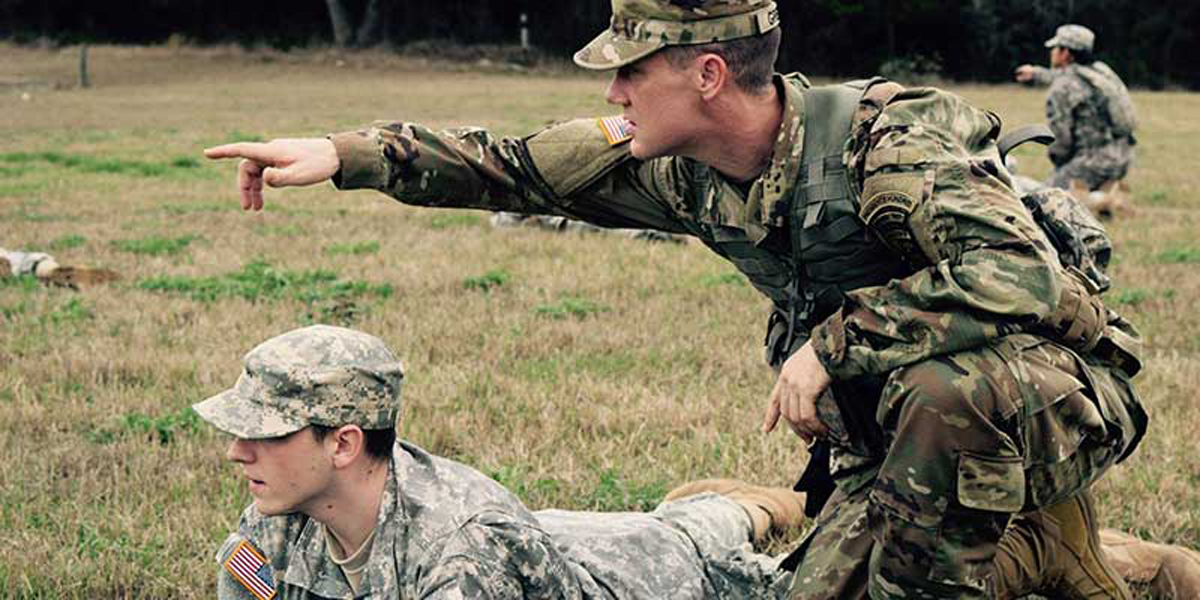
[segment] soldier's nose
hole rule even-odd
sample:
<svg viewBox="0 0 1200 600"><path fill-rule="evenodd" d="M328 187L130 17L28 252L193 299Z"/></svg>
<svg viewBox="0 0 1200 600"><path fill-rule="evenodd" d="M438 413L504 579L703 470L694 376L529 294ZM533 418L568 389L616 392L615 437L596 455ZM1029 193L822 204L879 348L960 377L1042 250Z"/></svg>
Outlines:
<svg viewBox="0 0 1200 600"><path fill-rule="evenodd" d="M236 438L232 440L227 448L226 455L227 459L233 462L242 463L250 462L252 458L252 453L249 448L246 440Z"/></svg>
<svg viewBox="0 0 1200 600"><path fill-rule="evenodd" d="M627 97L622 90L618 79L614 77L607 87L605 96L607 103L625 106L628 104Z"/></svg>

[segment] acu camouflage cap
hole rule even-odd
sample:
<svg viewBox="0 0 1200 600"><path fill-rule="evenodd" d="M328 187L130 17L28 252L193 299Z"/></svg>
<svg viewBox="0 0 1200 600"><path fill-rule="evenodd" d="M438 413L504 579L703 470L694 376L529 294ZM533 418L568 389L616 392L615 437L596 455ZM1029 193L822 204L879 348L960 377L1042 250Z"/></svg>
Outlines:
<svg viewBox="0 0 1200 600"><path fill-rule="evenodd" d="M575 64L588 69L601 70L617 68L641 59L666 46L704 44L764 34L779 26L779 15L775 2L768 0L612 0L611 26L574 55Z"/></svg>
<svg viewBox="0 0 1200 600"><path fill-rule="evenodd" d="M403 372L401 363L379 338L357 331L333 326L317 325L291 331L265 341L245 355L243 371L234 387L193 406L199 415L219 429L242 439L260 439L284 436L312 424L333 427L351 424L367 429L393 428L400 409L400 394Z"/></svg>
<svg viewBox="0 0 1200 600"><path fill-rule="evenodd" d="M1075 24L1066 24L1057 28L1055 36L1045 42L1045 47L1049 48L1058 47L1066 48L1070 50L1092 52L1095 37L1094 33L1086 27Z"/></svg>

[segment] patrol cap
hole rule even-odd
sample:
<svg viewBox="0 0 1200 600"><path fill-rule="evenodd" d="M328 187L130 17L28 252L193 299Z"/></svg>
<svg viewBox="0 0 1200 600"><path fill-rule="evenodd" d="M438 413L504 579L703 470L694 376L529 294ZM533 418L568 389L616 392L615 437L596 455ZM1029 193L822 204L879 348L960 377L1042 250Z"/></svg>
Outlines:
<svg viewBox="0 0 1200 600"><path fill-rule="evenodd" d="M403 369L400 362L379 338L355 330L323 325L317 325L291 331L262 342L243 358L244 368L234 387L194 405L193 409L204 419L219 429L242 439L264 439L284 436L312 424L333 427L351 424L367 429L386 429L394 427L399 411Z"/></svg>
<svg viewBox="0 0 1200 600"><path fill-rule="evenodd" d="M1046 48L1061 47L1077 51L1092 52L1095 35L1089 28L1075 24L1067 24L1058 27L1055 36L1044 43Z"/></svg>
<svg viewBox="0 0 1200 600"><path fill-rule="evenodd" d="M773 0L612 0L612 14L610 26L574 55L574 62L583 68L597 70L613 69L632 63L666 46L703 44L761 35L779 26L778 8Z"/></svg>

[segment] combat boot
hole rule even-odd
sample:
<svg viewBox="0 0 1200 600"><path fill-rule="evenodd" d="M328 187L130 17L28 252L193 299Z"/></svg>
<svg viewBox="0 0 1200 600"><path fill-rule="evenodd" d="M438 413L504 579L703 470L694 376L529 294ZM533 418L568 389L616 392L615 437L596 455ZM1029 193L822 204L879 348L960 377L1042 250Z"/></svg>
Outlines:
<svg viewBox="0 0 1200 600"><path fill-rule="evenodd" d="M769 531L782 531L801 528L804 521L804 495L789 488L759 486L732 479L705 479L687 483L674 489L667 494L663 501L676 500L706 492L712 492L726 497L742 506L750 516L752 527L752 542L762 541Z"/></svg>
<svg viewBox="0 0 1200 600"><path fill-rule="evenodd" d="M55 285L77 289L81 286L99 284L119 279L119 275L115 272L107 269L78 266L62 266L53 258L47 258L38 262L34 271L35 277L42 281Z"/></svg>
<svg viewBox="0 0 1200 600"><path fill-rule="evenodd" d="M1031 513L1015 516L999 543L993 563L993 596L998 599L1020 598L1036 592L1049 598L1072 600L1132 600L1130 592L1115 570L1107 563L1102 552L1090 493L1086 491L1066 501Z"/></svg>
<svg viewBox="0 0 1200 600"><path fill-rule="evenodd" d="M1200 553L1184 547L1147 542L1121 532L1106 529L1100 532L1100 537L1107 560L1127 582L1147 584L1153 597L1160 600L1182 600L1200 598Z"/></svg>

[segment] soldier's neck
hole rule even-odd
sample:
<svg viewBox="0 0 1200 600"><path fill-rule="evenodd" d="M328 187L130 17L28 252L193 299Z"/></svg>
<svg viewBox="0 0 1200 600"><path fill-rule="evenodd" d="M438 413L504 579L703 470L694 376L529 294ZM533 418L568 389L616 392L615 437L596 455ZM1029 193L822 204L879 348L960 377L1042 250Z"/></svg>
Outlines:
<svg viewBox="0 0 1200 600"><path fill-rule="evenodd" d="M387 461L366 460L364 464L358 465L344 473L339 473L326 494L304 510L305 514L325 525L343 547L351 550L361 547L376 525L387 480L389 465Z"/></svg>
<svg viewBox="0 0 1200 600"><path fill-rule="evenodd" d="M705 138L708 142L701 147L693 157L715 169L731 180L741 182L750 181L758 177L770 163L783 116L783 103L781 95L775 86L771 86L768 92L755 95L738 92L712 105L710 112L711 133Z"/></svg>

